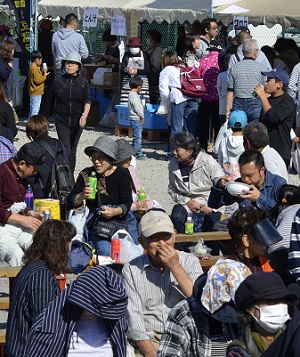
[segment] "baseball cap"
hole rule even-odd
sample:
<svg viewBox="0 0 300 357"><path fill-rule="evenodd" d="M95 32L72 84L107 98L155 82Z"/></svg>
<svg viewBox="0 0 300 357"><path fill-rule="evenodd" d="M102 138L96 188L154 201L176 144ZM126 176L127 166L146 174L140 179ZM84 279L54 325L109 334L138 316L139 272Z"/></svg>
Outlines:
<svg viewBox="0 0 300 357"><path fill-rule="evenodd" d="M235 110L230 113L229 122L229 127L235 129L242 129L247 123L247 117L246 113L242 110Z"/></svg>
<svg viewBox="0 0 300 357"><path fill-rule="evenodd" d="M32 165L34 165L38 171L44 170L45 166L45 164L44 166L46 154L45 156L45 151L33 142L32 142L24 144L17 153L16 158L19 161L24 160L27 164Z"/></svg>
<svg viewBox="0 0 300 357"><path fill-rule="evenodd" d="M283 299L287 302L293 302L297 301L297 295L288 291L279 275L273 272L257 272L247 277L240 285L237 290L235 294L235 303L239 311L242 311L249 306L263 300L270 301Z"/></svg>
<svg viewBox="0 0 300 357"><path fill-rule="evenodd" d="M169 216L165 213L161 211L152 210L148 212L141 218L139 225L139 235L141 235L147 238L157 233L167 232L168 233L174 233L174 226Z"/></svg>
<svg viewBox="0 0 300 357"><path fill-rule="evenodd" d="M288 73L284 70L280 68L276 68L278 69L273 69L272 71L268 72L261 72L263 75L268 77L269 78L275 78L283 82L283 83L286 87L289 83L289 77Z"/></svg>

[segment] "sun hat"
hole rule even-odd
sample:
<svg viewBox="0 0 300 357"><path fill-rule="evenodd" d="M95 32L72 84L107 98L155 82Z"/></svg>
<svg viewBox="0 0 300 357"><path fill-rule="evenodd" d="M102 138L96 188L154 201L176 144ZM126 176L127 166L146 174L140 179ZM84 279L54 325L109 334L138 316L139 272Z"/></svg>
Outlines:
<svg viewBox="0 0 300 357"><path fill-rule="evenodd" d="M73 62L77 63L79 66L80 69L82 65L81 58L80 54L76 52L71 52L69 53L68 53L66 57L62 61L62 67L64 67L66 61Z"/></svg>
<svg viewBox="0 0 300 357"><path fill-rule="evenodd" d="M269 246L278 242L282 240L283 238L268 218L266 218L252 226L245 229L245 234L246 234L254 241L258 244L264 246Z"/></svg>
<svg viewBox="0 0 300 357"><path fill-rule="evenodd" d="M293 302L297 300L297 295L288 291L279 275L273 272L257 272L247 277L240 285L237 290L235 294L235 303L239 311L242 311L249 306L255 304L260 301L265 301L284 300L288 302Z"/></svg>
<svg viewBox="0 0 300 357"><path fill-rule="evenodd" d="M216 40L212 40L208 46L207 49L209 51L216 51L221 52L223 50L222 43L220 41Z"/></svg>
<svg viewBox="0 0 300 357"><path fill-rule="evenodd" d="M222 307L225 303L229 302L234 299L235 293L242 281L251 274L250 270L246 265L241 262L236 261L229 259L224 259L220 258L210 269L207 276L207 280L202 293L201 298L201 302L204 307L212 314Z"/></svg>
<svg viewBox="0 0 300 357"><path fill-rule="evenodd" d="M142 42L141 38L137 37L131 37L129 40L129 41L127 46L130 47L142 47Z"/></svg>
<svg viewBox="0 0 300 357"><path fill-rule="evenodd" d="M113 159L113 161L116 161L118 146L116 142L110 138L106 136L100 136L95 142L92 146L88 146L84 151L87 156L91 156L93 152L99 152L103 153L109 157Z"/></svg>
<svg viewBox="0 0 300 357"><path fill-rule="evenodd" d="M235 110L230 113L229 122L228 124L230 128L235 129L242 129L246 125L248 120L247 117L246 113L242 110Z"/></svg>
<svg viewBox="0 0 300 357"><path fill-rule="evenodd" d="M129 158L137 153L137 150L129 143L126 140L122 138L117 140L116 139L117 146L118 144L118 149L116 159L116 163L119 163Z"/></svg>
<svg viewBox="0 0 300 357"><path fill-rule="evenodd" d="M34 142L24 144L17 153L16 158L19 161L24 160L27 164L35 166L37 170L42 169L44 166L46 156L45 151L41 148L34 144Z"/></svg>
<svg viewBox="0 0 300 357"><path fill-rule="evenodd" d="M170 233L174 233L174 226L169 216L165 213L161 211L156 210L152 210L143 215L143 216L140 221L139 226L139 235L141 235L146 238L147 238L157 233L164 233L162 232Z"/></svg>
<svg viewBox="0 0 300 357"><path fill-rule="evenodd" d="M282 81L285 86L288 86L289 82L289 76L287 72L283 69L279 68L275 69L271 70L273 71L265 72L261 72L263 75L268 77L269 78L275 78L281 81Z"/></svg>

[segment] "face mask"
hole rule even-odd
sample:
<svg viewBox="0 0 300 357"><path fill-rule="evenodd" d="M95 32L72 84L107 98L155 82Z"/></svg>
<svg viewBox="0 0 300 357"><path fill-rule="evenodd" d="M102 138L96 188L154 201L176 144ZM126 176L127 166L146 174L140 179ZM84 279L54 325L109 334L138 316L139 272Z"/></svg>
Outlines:
<svg viewBox="0 0 300 357"><path fill-rule="evenodd" d="M259 307L255 305L256 308L260 310L260 317L259 321L254 315L253 317L257 323L259 325L265 330L271 333L275 333L281 329L284 325L287 320L289 319L288 308L287 304L278 304L274 305L262 307Z"/></svg>
<svg viewBox="0 0 300 357"><path fill-rule="evenodd" d="M147 39L147 45L148 47L151 46L151 42L150 39Z"/></svg>
<svg viewBox="0 0 300 357"><path fill-rule="evenodd" d="M131 54L136 55L138 55L140 52L140 48L136 47L138 48L132 47L129 48L129 49L131 53Z"/></svg>

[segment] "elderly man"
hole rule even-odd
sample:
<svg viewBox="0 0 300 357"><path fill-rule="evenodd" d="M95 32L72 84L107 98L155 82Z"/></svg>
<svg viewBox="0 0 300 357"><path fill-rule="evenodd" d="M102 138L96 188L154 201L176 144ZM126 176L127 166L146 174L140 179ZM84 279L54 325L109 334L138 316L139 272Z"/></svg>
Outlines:
<svg viewBox="0 0 300 357"><path fill-rule="evenodd" d="M139 226L140 242L147 253L133 260L123 268L123 276L124 282L128 295L128 312L129 326L128 337L131 344L136 348L135 356L139 356L156 357L159 342L164 329L164 325L171 309L179 302L192 295L194 282L203 272L198 259L190 254L180 251L174 250L175 234L176 232L169 216L161 211L150 211L142 217Z"/></svg>
<svg viewBox="0 0 300 357"><path fill-rule="evenodd" d="M0 262L6 261L12 266L22 266L23 251L32 244L32 233L40 226L43 213L32 211L32 208L26 207L24 200L27 188L27 182L26 178L35 174L44 167L45 157L45 152L32 142L23 145L15 157L8 160L0 165Z"/></svg>
<svg viewBox="0 0 300 357"><path fill-rule="evenodd" d="M226 117L228 120L231 110L242 110L246 112L248 118L248 122L254 121L258 121L261 113L262 105L260 99L253 96L254 88L259 84L264 84L265 78L261 72L264 71L264 67L259 63L255 61L258 56L259 50L256 40L248 39L243 42L243 49L244 59L232 66L228 72L227 85L226 108Z"/></svg>
<svg viewBox="0 0 300 357"><path fill-rule="evenodd" d="M262 104L262 110L260 120L267 128L270 140L270 144L280 155L283 159L287 167L289 167L291 156L291 145L290 132L294 124L295 112L295 107L293 99L286 93L286 89L289 83L289 74L284 70L279 68L268 72L261 73L266 76L267 80L264 85L258 85L255 87L255 91Z"/></svg>
<svg viewBox="0 0 300 357"><path fill-rule="evenodd" d="M88 58L88 49L83 36L77 32L78 24L78 18L75 14L71 13L66 16L65 21L65 28L63 28L54 33L52 39L52 53L55 58L56 76L60 76L64 73L62 69L62 65L61 61L65 59L67 54L75 52L79 53L82 58Z"/></svg>
<svg viewBox="0 0 300 357"><path fill-rule="evenodd" d="M243 136L244 146L245 150L251 149L259 151L262 153L266 169L270 172L274 174L278 175L284 178L288 183L288 174L286 165L282 158L276 150L269 145L269 135L267 129L265 125L259 122L251 122L246 125L243 129Z"/></svg>

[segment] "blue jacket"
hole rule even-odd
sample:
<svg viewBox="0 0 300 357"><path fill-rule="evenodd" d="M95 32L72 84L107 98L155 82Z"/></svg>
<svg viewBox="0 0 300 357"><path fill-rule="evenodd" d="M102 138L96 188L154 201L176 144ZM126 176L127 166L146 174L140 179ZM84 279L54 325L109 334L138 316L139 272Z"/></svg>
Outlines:
<svg viewBox="0 0 300 357"><path fill-rule="evenodd" d="M277 196L278 190L282 185L287 184L286 180L280 176L273 174L267 170L265 170L265 179L263 184L260 190L260 195L257 201L253 202L247 199L244 200L229 194L227 190L222 190L224 191L223 195L221 199L221 205L229 205L235 202L239 203L240 208L252 206L258 209L265 210L267 211L274 207L277 203ZM242 182L241 178L237 178L236 182Z"/></svg>

